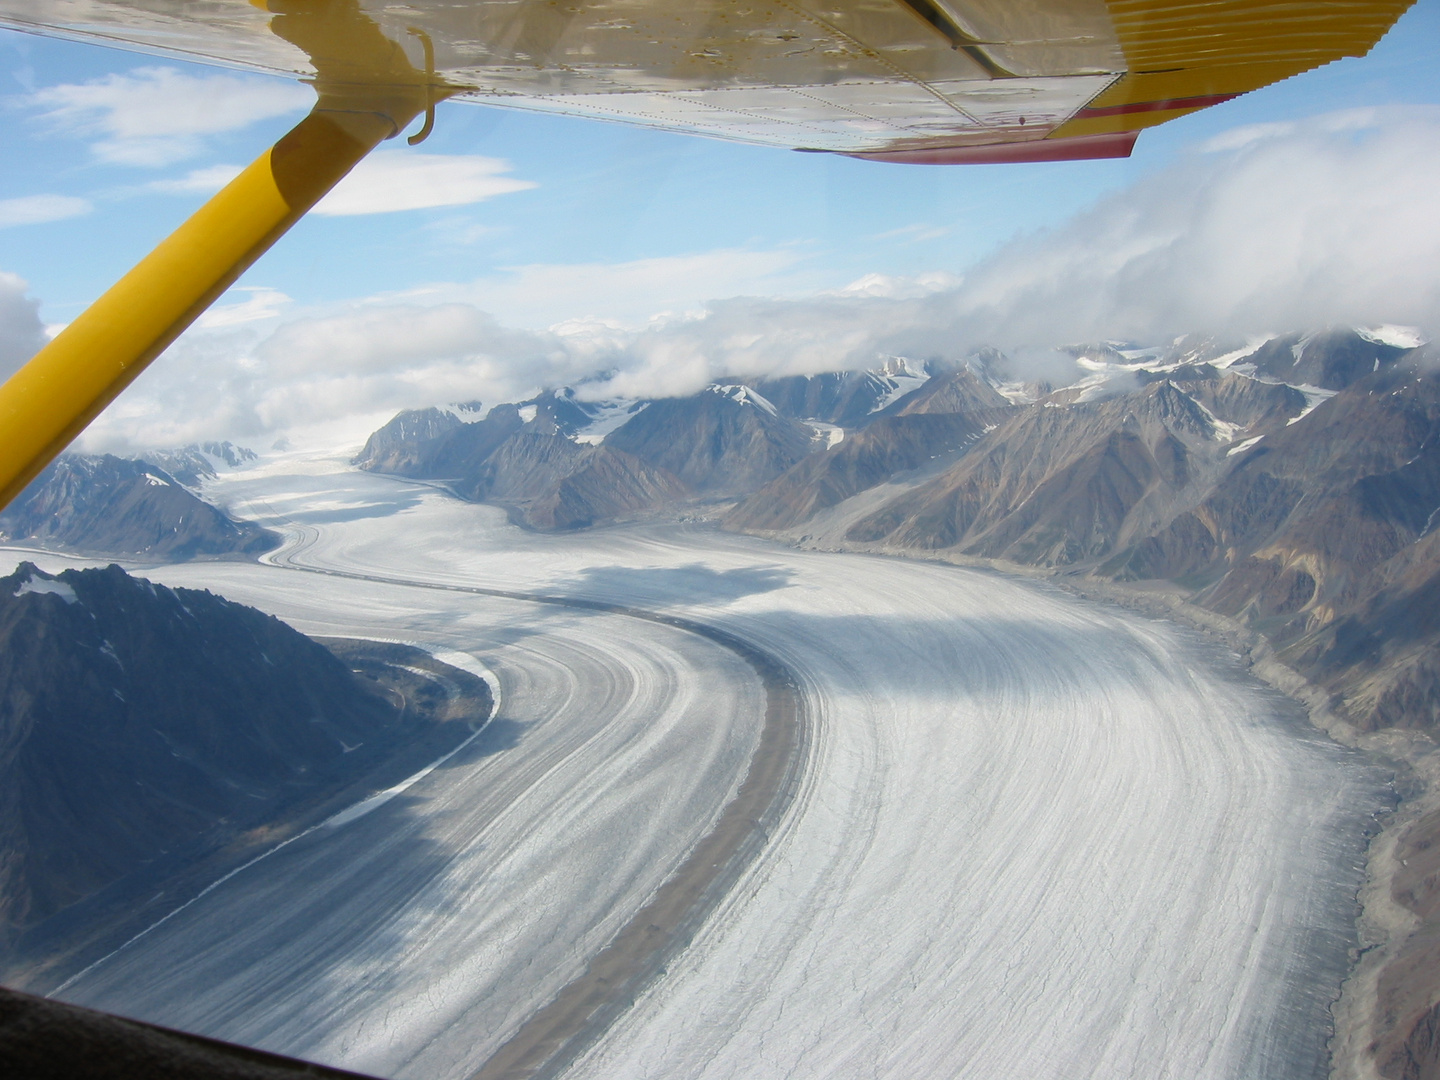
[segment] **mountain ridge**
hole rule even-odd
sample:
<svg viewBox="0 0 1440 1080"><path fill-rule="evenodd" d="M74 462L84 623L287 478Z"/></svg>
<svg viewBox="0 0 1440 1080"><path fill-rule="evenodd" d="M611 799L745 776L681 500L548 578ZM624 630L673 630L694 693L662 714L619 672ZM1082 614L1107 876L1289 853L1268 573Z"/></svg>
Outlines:
<svg viewBox="0 0 1440 1080"><path fill-rule="evenodd" d="M0 949L31 938L56 917L149 868L182 867L327 791L336 790L419 750L428 761L474 730L467 717L451 715L446 693L427 689L430 679L409 678L404 699L417 704L398 709L379 666L359 654L345 660L269 615L197 589L170 589L127 574L117 566L51 575L25 562L0 581L0 863ZM483 682L456 672L473 701L489 700Z"/></svg>

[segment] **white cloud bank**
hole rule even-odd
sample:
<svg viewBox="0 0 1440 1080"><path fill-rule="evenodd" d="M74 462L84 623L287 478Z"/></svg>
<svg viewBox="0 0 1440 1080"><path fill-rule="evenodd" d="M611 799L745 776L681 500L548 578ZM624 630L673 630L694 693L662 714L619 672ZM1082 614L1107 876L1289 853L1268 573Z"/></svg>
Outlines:
<svg viewBox="0 0 1440 1080"><path fill-rule="evenodd" d="M1440 171L1440 107L1353 110L1302 123L1241 129L1212 141L1206 149L1083 212L1061 229L1009 246L969 275L955 297L954 313L969 336L1029 344L1101 337L1143 337L1195 329L1247 333L1282 327L1373 322L1434 325L1440 308L1440 201L1433 196Z"/></svg>
<svg viewBox="0 0 1440 1080"><path fill-rule="evenodd" d="M872 366L887 356L958 358L985 344L1053 365L1055 344L1106 338L1161 339L1194 330L1236 335L1338 324L1398 324L1440 329L1440 202L1432 194L1440 168L1440 108L1410 107L1347 113L1235 132L1087 210L1063 226L1005 246L958 281L941 274L906 280L869 276L844 289L789 299L734 296L749 287L775 292L802 260L795 252L723 252L611 266L529 267L498 281L441 287L278 325L263 322L187 337L102 420L95 439L140 445L232 436L259 444L311 422L371 424L400 408L456 400L511 400L540 386L591 379L590 392L646 396L687 393L724 374L787 374ZM723 297L697 311L683 299L689 285ZM672 315L646 323L634 317L645 305ZM551 329L513 327L543 313Z"/></svg>
<svg viewBox="0 0 1440 1080"><path fill-rule="evenodd" d="M202 150L205 136L238 130L260 120L302 111L314 103L314 92L308 88L285 80L227 74L192 75L168 67L147 67L78 84L64 84L39 90L29 97L29 103L57 128L82 136L99 137L91 148L103 161L138 166L161 166L190 157Z"/></svg>

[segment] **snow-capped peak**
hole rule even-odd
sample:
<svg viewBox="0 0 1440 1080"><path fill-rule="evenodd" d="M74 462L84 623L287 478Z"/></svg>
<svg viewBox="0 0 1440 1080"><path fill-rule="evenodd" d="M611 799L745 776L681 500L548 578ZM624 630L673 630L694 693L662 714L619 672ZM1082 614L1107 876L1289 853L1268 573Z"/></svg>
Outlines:
<svg viewBox="0 0 1440 1080"><path fill-rule="evenodd" d="M1381 326L1365 328L1355 327L1355 333L1364 340L1401 349L1412 349L1427 344L1427 340L1422 337L1418 328L1386 324Z"/></svg>
<svg viewBox="0 0 1440 1080"><path fill-rule="evenodd" d="M439 407L439 411L450 414L463 423L469 424L484 420L490 412L478 400L466 403L453 403L445 405Z"/></svg>
<svg viewBox="0 0 1440 1080"><path fill-rule="evenodd" d="M57 579L38 577L33 574L20 584L13 595L17 597L28 593L51 594L59 596L68 604L78 603L78 598L73 588L68 584Z"/></svg>
<svg viewBox="0 0 1440 1080"><path fill-rule="evenodd" d="M731 399L742 405L751 405L760 409L773 416L777 415L777 409L770 401L749 387L739 384L713 384L708 390Z"/></svg>
<svg viewBox="0 0 1440 1080"><path fill-rule="evenodd" d="M649 402L626 399L608 399L600 401L581 403L581 408L591 419L589 423L577 429L571 436L574 442L597 446L611 433L648 406Z"/></svg>
<svg viewBox="0 0 1440 1080"><path fill-rule="evenodd" d="M922 365L918 365L920 370L916 370L917 365L905 357L895 356L886 357L880 368L872 369L872 373L887 378L906 378L923 380L927 378Z"/></svg>

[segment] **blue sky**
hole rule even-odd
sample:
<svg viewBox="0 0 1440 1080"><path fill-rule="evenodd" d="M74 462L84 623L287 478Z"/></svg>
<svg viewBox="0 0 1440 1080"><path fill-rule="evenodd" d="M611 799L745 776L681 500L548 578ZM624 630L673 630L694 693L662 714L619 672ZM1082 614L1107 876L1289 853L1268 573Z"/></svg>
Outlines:
<svg viewBox="0 0 1440 1080"><path fill-rule="evenodd" d="M447 304L449 352L416 336L416 349L447 368L443 379L415 367L402 403L459 389L468 377L498 394L557 377L584 376L586 367L625 367L632 343L602 336L546 338L547 327L570 320L601 320L614 331L638 332L655 315L773 324L776 309L704 306L734 295L795 302L784 313L843 325L847 317L804 308L815 296L875 277L874 301L912 307L871 311L871 322L923 318L913 306L966 282L1000 281L1017 258L1035 264L1117 228L1130 192L1156 223L1177 211L1164 195L1205 204L1205 189L1183 190L1196 174L1234 185L1216 155L1262 169L1254 144L1286 145L1292 155L1345 149L1338 162L1384 153L1387 173L1426 167L1406 153L1406 139L1433 139L1440 96L1440 0L1422 0L1365 59L1347 60L1144 133L1130 160L1015 166L914 167L787 152L577 120L451 103L441 106L435 134L415 152L390 143L413 164L460 168L458 205L307 219L256 265L227 299L230 334L187 335L191 361L261 367L278 334L298 349L295 322L346 339L335 319L390 304L433 321ZM66 322L204 200L189 178L249 162L302 115L308 93L285 82L0 30L0 155L0 272L22 279L47 324ZM673 336L636 370L706 371L748 360L710 357L704 335L689 334L682 347ZM257 414L196 420L252 438L285 425ZM157 111L155 101L200 101L211 92L231 110ZM485 320L542 335L497 346ZM1396 220L1416 189L1413 184L1389 195L1385 221ZM179 407L172 396L134 414L154 417ZM1419 301L1375 318L1413 315ZM400 343L375 365L404 360Z"/></svg>

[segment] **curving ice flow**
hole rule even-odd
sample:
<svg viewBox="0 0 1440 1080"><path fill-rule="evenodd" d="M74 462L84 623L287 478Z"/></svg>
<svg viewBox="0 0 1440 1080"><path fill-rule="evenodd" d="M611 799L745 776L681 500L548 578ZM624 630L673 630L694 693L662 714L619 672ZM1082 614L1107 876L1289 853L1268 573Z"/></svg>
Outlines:
<svg viewBox="0 0 1440 1080"><path fill-rule="evenodd" d="M151 576L253 602L311 632L382 634L470 651L498 673L514 740L453 761L387 805L308 847L295 843L93 971L69 992L72 999L388 1076L466 1077L581 969L680 861L739 786L759 731L759 686L736 656L691 634L618 616L547 610L515 601L286 570L287 564L418 582L572 595L676 614L724 629L781 658L800 679L812 722L800 792L758 857L681 954L565 1075L575 1078L1178 1078L1323 1077L1329 1005L1345 969L1366 827L1381 804L1383 776L1315 734L1288 702L1244 678L1235 659L1179 628L1000 576L920 562L793 551L696 527L628 527L554 538L519 533L495 510L458 503L435 491L318 462L290 462L230 479L217 493L290 531L274 567L216 564L160 568Z"/></svg>

